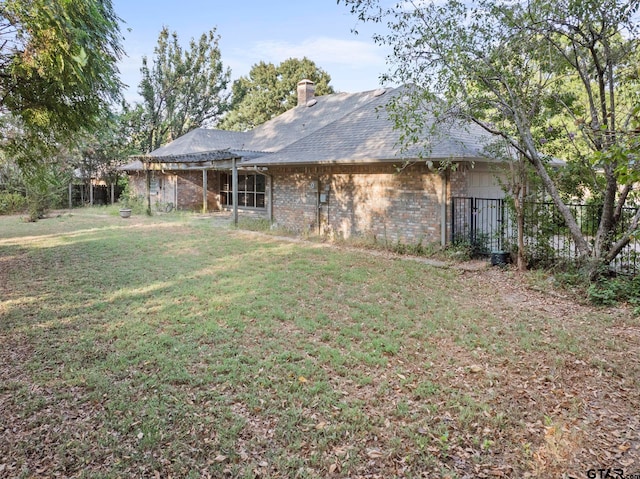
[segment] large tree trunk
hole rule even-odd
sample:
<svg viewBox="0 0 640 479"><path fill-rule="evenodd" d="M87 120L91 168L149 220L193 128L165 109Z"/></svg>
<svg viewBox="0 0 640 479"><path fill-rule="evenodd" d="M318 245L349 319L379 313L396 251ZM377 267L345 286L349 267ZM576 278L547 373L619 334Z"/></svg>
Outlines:
<svg viewBox="0 0 640 479"><path fill-rule="evenodd" d="M591 256L591 248L575 219L574 215L561 198L556 185L549 175L536 147L528 124L528 120L523 116L526 112L523 108L520 112L514 112L513 119L518 130L519 135L521 139L520 150L526 157L540 177L544 186L564 220L569 230L579 252L581 258L587 258ZM517 103L517 98L512 99Z"/></svg>
<svg viewBox="0 0 640 479"><path fill-rule="evenodd" d="M528 157L540 177L547 192L551 197L560 214L561 214L567 226L579 252L582 258L587 258L591 256L591 248L575 219L573 214L561 198L555 184L549 175L542 161L534 150L534 154Z"/></svg>
<svg viewBox="0 0 640 479"><path fill-rule="evenodd" d="M606 185L600 222L595 239L592 253L595 258L601 258L606 256L611 247L615 225L614 210L615 212L615 202L617 191L617 182L614 176L613 166L606 164L605 169Z"/></svg>

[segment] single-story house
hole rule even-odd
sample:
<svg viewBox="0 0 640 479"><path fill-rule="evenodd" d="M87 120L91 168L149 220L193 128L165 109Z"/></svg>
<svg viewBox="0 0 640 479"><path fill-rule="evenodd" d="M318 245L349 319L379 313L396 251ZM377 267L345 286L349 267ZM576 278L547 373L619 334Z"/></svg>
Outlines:
<svg viewBox="0 0 640 479"><path fill-rule="evenodd" d="M400 131L396 130L385 109L391 97L402 98L404 87L355 93L340 93L315 97L313 83L304 79L298 85L298 106L249 131L237 132L209 129L196 129L147 155L135 157L133 162L121 168L129 174L133 190L154 202L171 203L180 209L233 210L234 214L264 217L285 228L300 232L312 232L340 237L369 236L385 241L407 243L447 243L451 198L457 196L495 198L505 196L496 180L492 161L482 153L488 139L487 135L474 125L441 131L429 138L428 158L417 159L417 154L400 150ZM446 160L454 167L441 170L436 167Z"/></svg>

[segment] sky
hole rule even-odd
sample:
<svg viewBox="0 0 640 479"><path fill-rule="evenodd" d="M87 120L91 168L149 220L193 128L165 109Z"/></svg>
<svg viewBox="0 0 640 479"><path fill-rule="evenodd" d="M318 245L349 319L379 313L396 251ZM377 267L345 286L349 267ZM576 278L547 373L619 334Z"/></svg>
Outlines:
<svg viewBox="0 0 640 479"><path fill-rule="evenodd" d="M343 3L337 4L336 0L123 0L113 0L113 6L118 16L123 19L122 33L125 38L123 44L127 55L119 64L122 80L128 87L125 96L129 102L140 101L137 92L143 55L151 60L158 35L163 26L177 32L180 41L185 47L191 38L195 38L215 27L220 37L219 45L224 66L230 68L233 80L248 74L252 66L261 61L278 64L287 59L306 56L331 75L333 88L340 92L356 92L380 88L379 76L387 71L386 50L373 42L372 35L380 25L362 25ZM352 32L355 27L359 31L357 35Z"/></svg>

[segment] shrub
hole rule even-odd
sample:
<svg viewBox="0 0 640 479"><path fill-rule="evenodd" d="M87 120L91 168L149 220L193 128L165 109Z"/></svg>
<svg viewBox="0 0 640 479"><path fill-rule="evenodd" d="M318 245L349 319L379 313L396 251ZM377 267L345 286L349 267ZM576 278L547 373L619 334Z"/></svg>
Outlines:
<svg viewBox="0 0 640 479"><path fill-rule="evenodd" d="M613 305L626 302L635 307L636 313L640 313L640 276L631 277L619 276L618 277L601 279L597 282L590 285L588 289L588 294L589 300L595 304L604 305Z"/></svg>
<svg viewBox="0 0 640 479"><path fill-rule="evenodd" d="M26 209L27 202L25 197L21 194L17 193L0 192L0 215L6 215L20 213L24 212Z"/></svg>
<svg viewBox="0 0 640 479"><path fill-rule="evenodd" d="M120 195L118 199L121 208L130 208L134 214L143 214L146 212L147 206L144 196L136 196L132 190L129 182L127 178L118 181L125 184Z"/></svg>

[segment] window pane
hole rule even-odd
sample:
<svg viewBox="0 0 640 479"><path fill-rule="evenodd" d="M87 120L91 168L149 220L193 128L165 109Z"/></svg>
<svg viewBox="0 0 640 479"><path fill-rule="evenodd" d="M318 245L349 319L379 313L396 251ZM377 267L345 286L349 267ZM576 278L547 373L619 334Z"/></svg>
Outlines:
<svg viewBox="0 0 640 479"><path fill-rule="evenodd" d="M263 208L265 207L265 194L263 193L257 193L256 196L256 207Z"/></svg>
<svg viewBox="0 0 640 479"><path fill-rule="evenodd" d="M221 185L220 187L221 191L226 192L231 190L231 182L230 175L226 174L227 173L222 173L220 177Z"/></svg>
<svg viewBox="0 0 640 479"><path fill-rule="evenodd" d="M255 207L255 194L251 193L247 193L246 196L246 206L251 207Z"/></svg>
<svg viewBox="0 0 640 479"><path fill-rule="evenodd" d="M266 177L263 175L256 175L255 180L255 191L260 193L264 193L266 190Z"/></svg>
<svg viewBox="0 0 640 479"><path fill-rule="evenodd" d="M253 175L247 175L246 178L246 186L245 190L248 192L254 192L255 190L255 176Z"/></svg>

